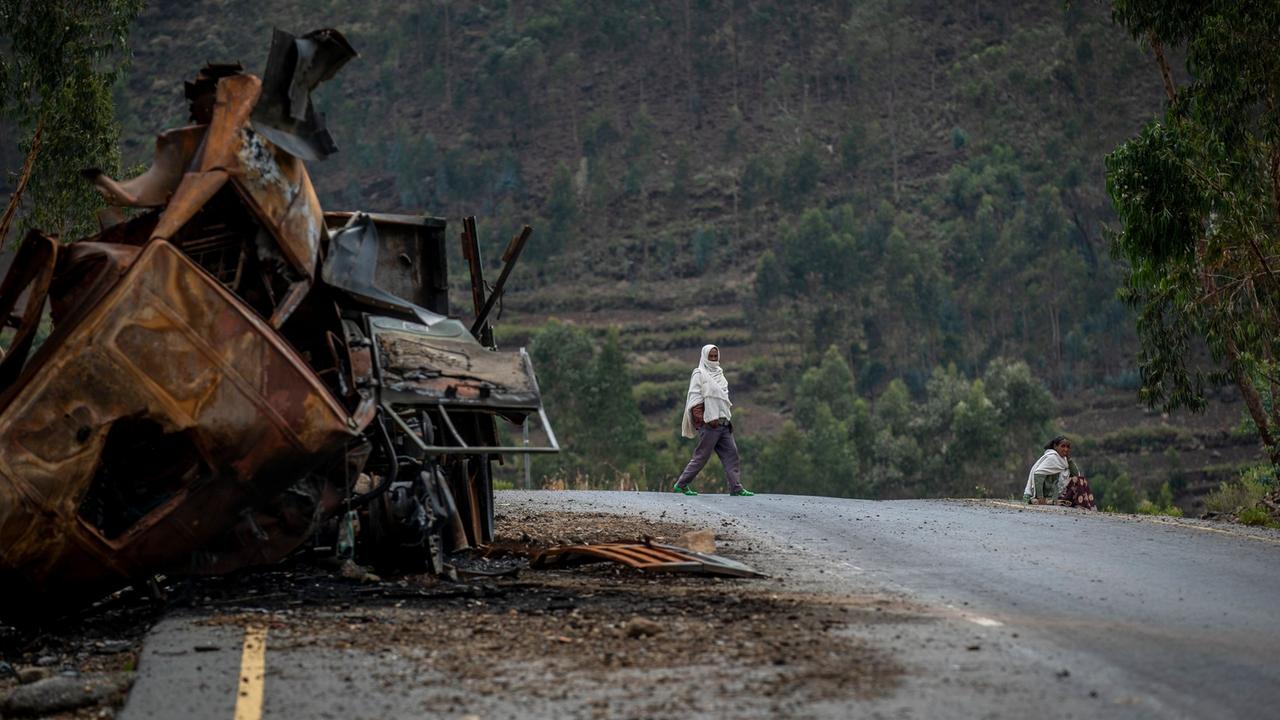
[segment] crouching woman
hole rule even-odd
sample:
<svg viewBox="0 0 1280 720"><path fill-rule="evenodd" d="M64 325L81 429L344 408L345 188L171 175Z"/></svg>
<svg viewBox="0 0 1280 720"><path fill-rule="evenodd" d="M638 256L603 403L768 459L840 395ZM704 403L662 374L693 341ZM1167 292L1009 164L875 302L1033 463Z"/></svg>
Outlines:
<svg viewBox="0 0 1280 720"><path fill-rule="evenodd" d="M1057 436L1046 445L1044 453L1031 468L1024 492L1024 500L1029 503L1042 504L1053 502L1060 505L1095 510L1096 506L1088 481L1083 476L1074 461L1070 457L1072 448L1070 440L1064 436Z"/></svg>

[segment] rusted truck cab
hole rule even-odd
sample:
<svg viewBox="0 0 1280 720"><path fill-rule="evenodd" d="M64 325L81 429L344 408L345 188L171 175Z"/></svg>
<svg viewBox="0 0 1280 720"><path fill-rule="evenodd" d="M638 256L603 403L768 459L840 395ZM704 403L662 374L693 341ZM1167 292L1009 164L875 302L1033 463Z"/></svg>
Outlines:
<svg viewBox="0 0 1280 720"><path fill-rule="evenodd" d="M46 612L87 602L125 584L143 582L159 574L209 574L278 561L303 546L375 564L448 573L450 554L491 541L493 531L492 460L499 453L557 450L526 353L494 349L483 320L530 231L508 250L503 275L488 298L482 279L472 291L478 319L469 327L450 314L445 221L428 216L323 211L305 166L335 150L308 93L356 54L336 30L320 30L298 38L276 30L264 80L235 65L207 65L186 87L193 124L159 134L153 165L139 177L118 181L94 170L85 174L112 206L135 208L131 217L104 224L102 232L64 245L33 230L24 240L0 288L0 316L13 331L0 362L0 587L0 613ZM497 422L524 423L534 417L547 427L548 447L501 447ZM41 344L36 341L46 321L53 330Z"/></svg>

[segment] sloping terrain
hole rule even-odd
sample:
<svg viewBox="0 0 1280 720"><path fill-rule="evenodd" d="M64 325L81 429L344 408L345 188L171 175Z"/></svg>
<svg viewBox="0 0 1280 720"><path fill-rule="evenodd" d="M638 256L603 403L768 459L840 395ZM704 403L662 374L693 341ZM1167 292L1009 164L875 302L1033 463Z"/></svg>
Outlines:
<svg viewBox="0 0 1280 720"><path fill-rule="evenodd" d="M994 357L1023 358L1064 404L1060 425L1089 438L1106 434L1106 408L1128 405L1136 385L1132 317L1113 297L1121 272L1107 253L1103 156L1160 110L1162 88L1151 57L1111 22L1104 2L1053 4L1011 0L942 7L926 2L738 2L412 3L378 0L356 6L296 0L263 6L243 0L196 4L162 0L149 4L133 31L134 68L119 97L128 159L146 157L154 130L183 121L180 78L207 61L237 60L260 71L273 25L296 31L323 26L341 27L361 54L317 98L342 151L313 171L325 207L431 212L452 219L475 213L489 265L521 222L535 225L534 243L511 281L496 335L502 346L523 345L551 317L597 332L617 327L652 439L666 441L698 348L709 341L724 346L745 433L770 434L789 416L793 382L829 343L841 346L868 398L897 376L919 393L932 369L952 363L974 376ZM1185 473L1251 458L1249 439L1231 436L1232 410L1203 419L1161 418L1155 424L1230 436L1223 441L1176 442ZM1106 451L1134 477L1158 483L1171 463L1150 461L1151 449L1112 439ZM454 255L455 298L466 297L460 261ZM786 277L762 269L766 254L776 255Z"/></svg>

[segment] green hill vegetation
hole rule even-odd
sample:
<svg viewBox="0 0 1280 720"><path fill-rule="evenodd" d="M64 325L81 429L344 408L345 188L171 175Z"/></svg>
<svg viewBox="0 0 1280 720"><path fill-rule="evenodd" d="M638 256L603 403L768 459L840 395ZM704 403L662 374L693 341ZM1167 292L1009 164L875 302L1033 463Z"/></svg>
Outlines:
<svg viewBox="0 0 1280 720"><path fill-rule="evenodd" d="M531 345L554 417L574 452L539 467L540 473L607 484L623 474L639 486L660 487L686 459L676 431L689 371L707 341L724 348L750 484L766 489L856 496L1010 495L1065 406L1086 411L1093 398L1136 391L1134 316L1116 297L1125 268L1110 256L1105 228L1114 219L1104 187L1103 157L1160 111L1164 87L1150 54L1113 23L1103 3L984 0L959 4L857 0L789 3L772 0L404 2L185 3L157 0L146 7L130 32L134 64L116 93L127 163L147 157L155 131L186 122L180 83L206 61L239 61L260 72L273 25L294 31L337 26L362 54L316 97L342 152L311 170L325 207L478 216L485 257L495 263L510 234L526 221L536 229L496 328L500 345ZM1171 471L1163 464L1147 473L1159 485ZM1145 472L1120 462L1112 477ZM1237 455L1258 455L1245 438Z"/></svg>

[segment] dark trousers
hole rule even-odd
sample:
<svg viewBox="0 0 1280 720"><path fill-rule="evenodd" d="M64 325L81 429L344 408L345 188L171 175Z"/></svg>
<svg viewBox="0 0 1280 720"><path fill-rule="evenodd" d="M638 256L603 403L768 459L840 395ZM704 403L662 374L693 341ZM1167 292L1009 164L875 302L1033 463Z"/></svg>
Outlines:
<svg viewBox="0 0 1280 720"><path fill-rule="evenodd" d="M717 429L705 424L699 431L698 441L692 457L676 483L681 488L687 487L689 483L703 468L709 460L713 451L718 455L724 468L729 491L733 492L741 489L739 452L729 426L722 423Z"/></svg>

